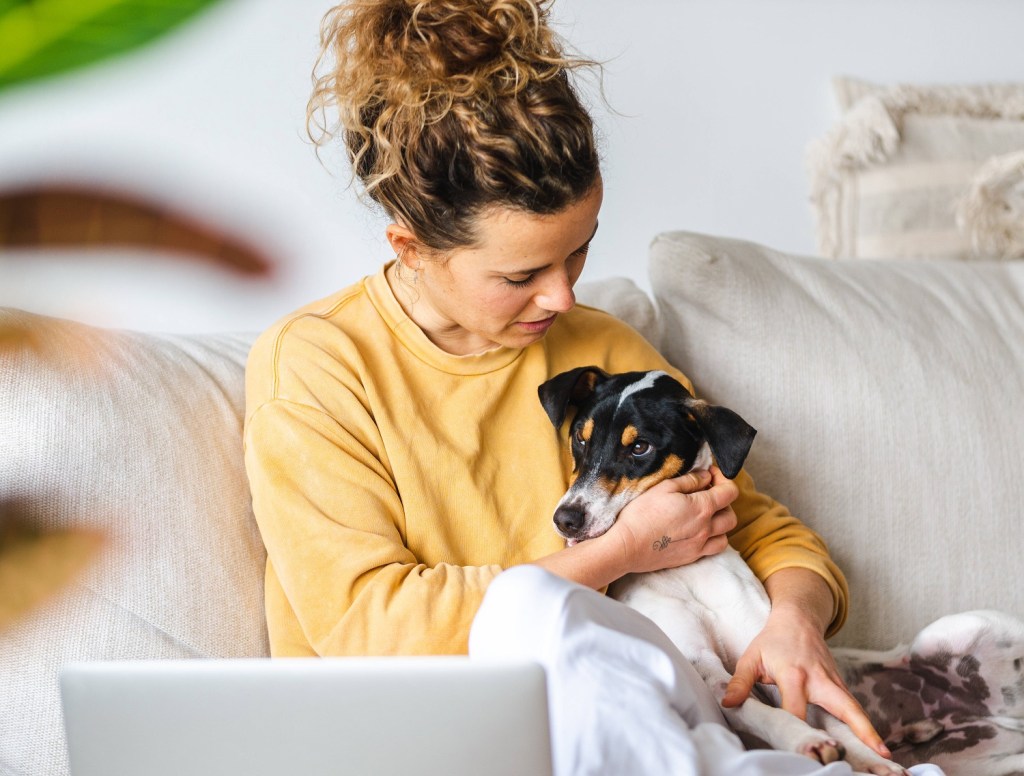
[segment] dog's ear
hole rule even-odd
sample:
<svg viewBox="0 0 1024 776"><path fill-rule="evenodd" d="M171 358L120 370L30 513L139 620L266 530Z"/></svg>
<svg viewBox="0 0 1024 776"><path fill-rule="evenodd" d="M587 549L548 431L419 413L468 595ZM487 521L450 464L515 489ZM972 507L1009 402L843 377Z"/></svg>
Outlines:
<svg viewBox="0 0 1024 776"><path fill-rule="evenodd" d="M609 377L608 373L596 366L588 366L573 369L557 375L539 386L538 391L541 404L554 427L560 428L565 418L569 406L577 406L592 394L598 384Z"/></svg>
<svg viewBox="0 0 1024 776"><path fill-rule="evenodd" d="M711 450L723 474L730 479L734 478L740 471L752 445L755 436L757 432L736 413L727 408L710 404L701 400L689 398L684 401L684 407L692 413Z"/></svg>

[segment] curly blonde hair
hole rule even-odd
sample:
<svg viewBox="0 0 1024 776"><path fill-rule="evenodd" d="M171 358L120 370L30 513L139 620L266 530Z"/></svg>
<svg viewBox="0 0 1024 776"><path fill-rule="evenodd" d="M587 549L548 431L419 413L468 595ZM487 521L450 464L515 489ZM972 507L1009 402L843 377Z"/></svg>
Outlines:
<svg viewBox="0 0 1024 776"><path fill-rule="evenodd" d="M333 137L324 120L328 111L335 111L353 171L366 193L392 218L406 225L425 246L441 251L474 243L474 218L491 206L503 206L540 214L556 213L585 196L599 179L599 161L592 121L570 77L577 68L595 65L591 60L565 55L559 39L548 25L548 0L350 0L329 10L321 24L321 49L314 72L314 89L307 107L307 128L318 147Z"/></svg>

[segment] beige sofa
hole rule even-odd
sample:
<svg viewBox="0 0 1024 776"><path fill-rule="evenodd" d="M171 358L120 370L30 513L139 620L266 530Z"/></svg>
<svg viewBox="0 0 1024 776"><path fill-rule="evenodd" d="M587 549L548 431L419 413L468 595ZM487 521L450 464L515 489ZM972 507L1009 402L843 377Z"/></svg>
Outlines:
<svg viewBox="0 0 1024 776"><path fill-rule="evenodd" d="M674 232L654 239L650 262L652 300L625 279L585 285L580 299L604 307L634 324L695 381L699 393L740 412L760 431L747 466L759 484L823 534L851 581L852 613L836 644L890 647L944 613L986 606L1024 616L1024 591L1020 583L1024 482L1018 470L1024 455L1024 264L916 262L836 262L783 255L748 243ZM46 529L88 528L106 536L105 550L71 586L0 634L0 775L60 776L66 768L56 676L60 665L73 659L265 656L267 642L261 611L263 552L250 509L240 450L244 363L252 335L160 336L103 330L9 310L0 314L0 508Z"/></svg>

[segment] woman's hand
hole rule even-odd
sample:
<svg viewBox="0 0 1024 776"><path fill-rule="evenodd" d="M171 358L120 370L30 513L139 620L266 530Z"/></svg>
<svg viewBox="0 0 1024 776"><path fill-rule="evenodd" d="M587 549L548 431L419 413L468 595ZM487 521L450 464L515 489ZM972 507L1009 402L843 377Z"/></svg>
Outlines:
<svg viewBox="0 0 1024 776"><path fill-rule="evenodd" d="M605 587L626 574L664 569L692 563L702 557L720 552L727 546L727 534L738 522L730 504L738 497L738 487L725 477L716 466L709 471L693 472L661 482L646 491L623 508L612 528L602 535L538 559L534 563L558 575L596 589Z"/></svg>
<svg viewBox="0 0 1024 776"><path fill-rule="evenodd" d="M607 536L621 543L625 570L634 573L652 571L689 564L703 557L721 552L728 545L727 533L737 525L737 518L731 506L739 494L737 486L723 475L718 466L712 466L710 471L697 471L663 481L646 491L623 508Z"/></svg>
<svg viewBox="0 0 1024 776"><path fill-rule="evenodd" d="M764 628L740 658L723 700L725 707L737 707L748 697L755 683L775 684L780 691L782 708L805 720L808 702L816 704L847 724L864 743L888 759L891 755L860 705L845 686L823 636L832 612L832 596L823 579L812 571L795 568L781 570L769 577L766 586L772 599L772 611Z"/></svg>

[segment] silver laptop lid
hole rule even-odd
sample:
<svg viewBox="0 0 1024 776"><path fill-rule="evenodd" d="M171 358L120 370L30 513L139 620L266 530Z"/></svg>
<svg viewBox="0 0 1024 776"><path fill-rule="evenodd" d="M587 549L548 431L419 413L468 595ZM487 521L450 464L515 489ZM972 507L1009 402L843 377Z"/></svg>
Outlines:
<svg viewBox="0 0 1024 776"><path fill-rule="evenodd" d="M408 776L524 776L550 776L551 758L544 671L537 663L493 662L457 657L241 660L181 660L81 663L65 666L60 679L71 776Z"/></svg>

